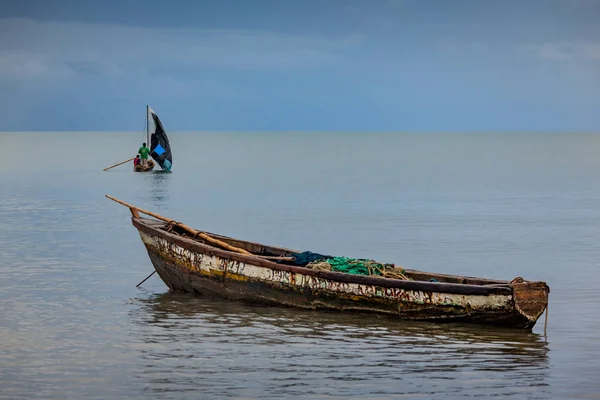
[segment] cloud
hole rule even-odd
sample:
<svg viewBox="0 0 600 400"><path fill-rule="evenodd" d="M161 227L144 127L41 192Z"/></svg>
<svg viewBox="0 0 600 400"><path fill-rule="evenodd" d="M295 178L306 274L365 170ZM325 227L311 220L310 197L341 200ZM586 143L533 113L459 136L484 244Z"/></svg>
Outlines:
<svg viewBox="0 0 600 400"><path fill-rule="evenodd" d="M471 43L471 49L477 52L487 52L488 50L488 46L478 41L476 41Z"/></svg>
<svg viewBox="0 0 600 400"><path fill-rule="evenodd" d="M535 43L529 43L523 46L524 49L531 52L538 57L545 59L564 60L579 60L596 61L600 60L600 42L586 41L574 41L570 42L548 42L539 44Z"/></svg>
<svg viewBox="0 0 600 400"><path fill-rule="evenodd" d="M437 51L443 54L448 55L454 55L467 56L473 54L481 54L489 52L489 46L481 41L474 41L470 42L467 40L461 40L453 38L446 37L437 41L436 46Z"/></svg>
<svg viewBox="0 0 600 400"><path fill-rule="evenodd" d="M399 24L399 17L408 12L415 3L411 0L370 0L366 2L358 0L345 0L340 7L339 12L342 20L353 21L355 29L362 29L366 31L380 31L395 30Z"/></svg>
<svg viewBox="0 0 600 400"><path fill-rule="evenodd" d="M569 49L565 49L564 46L559 46L555 44L551 43L546 43L533 48L539 57L549 59L568 59L572 58L572 54L570 53Z"/></svg>
<svg viewBox="0 0 600 400"><path fill-rule="evenodd" d="M36 54L0 53L0 75L14 79L34 79L67 80L73 77L75 73L68 65L59 62L55 62L45 59L42 55Z"/></svg>
<svg viewBox="0 0 600 400"><path fill-rule="evenodd" d="M151 73L145 72L128 79L129 88L128 92L135 98L140 93L144 93L148 88L149 82L152 89L158 89L163 96L175 96L179 98L186 97L194 97L201 93L209 93L211 98L228 99L248 99L249 95L245 94L239 90L232 89L230 86L217 80L208 78L179 78L167 73ZM117 93L122 92L119 88L117 83L112 92Z"/></svg>
<svg viewBox="0 0 600 400"><path fill-rule="evenodd" d="M67 79L82 75L101 75L109 77L117 77L141 72L185 68L191 70L202 68L266 71L318 68L330 65L338 60L361 42L361 36L346 36L335 38L310 35L293 35L267 31L247 30L169 29L64 22L44 22L28 19L0 19L0 78L17 79Z"/></svg>
<svg viewBox="0 0 600 400"><path fill-rule="evenodd" d="M578 48L579 52L581 53L584 58L592 60L600 60L600 42L586 42L588 43L581 44Z"/></svg>

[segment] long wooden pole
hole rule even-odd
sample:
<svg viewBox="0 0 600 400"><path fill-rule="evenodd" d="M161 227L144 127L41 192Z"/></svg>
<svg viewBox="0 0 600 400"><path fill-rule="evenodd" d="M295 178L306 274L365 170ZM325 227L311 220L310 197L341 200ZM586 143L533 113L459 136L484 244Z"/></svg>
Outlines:
<svg viewBox="0 0 600 400"><path fill-rule="evenodd" d="M185 230L192 235L197 236L209 242L222 247L228 250L244 254L252 255L252 253L240 248L236 247L212 237L202 232L196 230L188 226L181 223L177 223L177 227L178 226ZM177 222L167 218L153 212L142 209L106 194L105 197L106 197L133 210L140 212L166 222Z"/></svg>
<svg viewBox="0 0 600 400"><path fill-rule="evenodd" d="M146 116L146 139L147 147L149 148L151 147L149 133L149 105L147 105Z"/></svg>
<svg viewBox="0 0 600 400"><path fill-rule="evenodd" d="M107 170L120 165L133 160L134 159L136 158L134 157L133 157L129 159L118 163L104 169L103 170L103 171L107 171Z"/></svg>

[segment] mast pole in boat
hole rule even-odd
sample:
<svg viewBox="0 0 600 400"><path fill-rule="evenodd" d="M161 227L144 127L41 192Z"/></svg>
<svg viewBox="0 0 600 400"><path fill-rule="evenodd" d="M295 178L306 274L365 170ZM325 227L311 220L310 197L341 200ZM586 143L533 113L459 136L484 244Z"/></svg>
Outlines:
<svg viewBox="0 0 600 400"><path fill-rule="evenodd" d="M149 107L147 104L146 109L146 142L149 149L150 146L149 127Z"/></svg>

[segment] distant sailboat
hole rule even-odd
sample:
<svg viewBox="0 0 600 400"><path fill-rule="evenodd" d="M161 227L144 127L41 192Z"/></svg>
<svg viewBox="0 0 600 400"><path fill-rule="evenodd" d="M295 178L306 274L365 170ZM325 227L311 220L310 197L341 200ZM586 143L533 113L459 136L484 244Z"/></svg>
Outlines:
<svg viewBox="0 0 600 400"><path fill-rule="evenodd" d="M160 166L163 171L170 172L172 167L172 154L168 137L164 128L157 114L147 105L146 126L147 145L149 145L151 159L148 159L146 166L144 168L141 164L135 165L134 170L136 172L144 172L151 171L155 165L154 161Z"/></svg>

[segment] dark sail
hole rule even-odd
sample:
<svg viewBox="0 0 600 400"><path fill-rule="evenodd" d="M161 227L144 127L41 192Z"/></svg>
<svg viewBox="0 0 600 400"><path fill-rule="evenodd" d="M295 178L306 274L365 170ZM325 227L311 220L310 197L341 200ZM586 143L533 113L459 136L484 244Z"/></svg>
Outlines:
<svg viewBox="0 0 600 400"><path fill-rule="evenodd" d="M159 165L164 171L170 171L172 166L172 154L168 138L163 126L159 118L153 110L149 109L150 114L154 123L154 131L151 130L150 147L150 155Z"/></svg>

